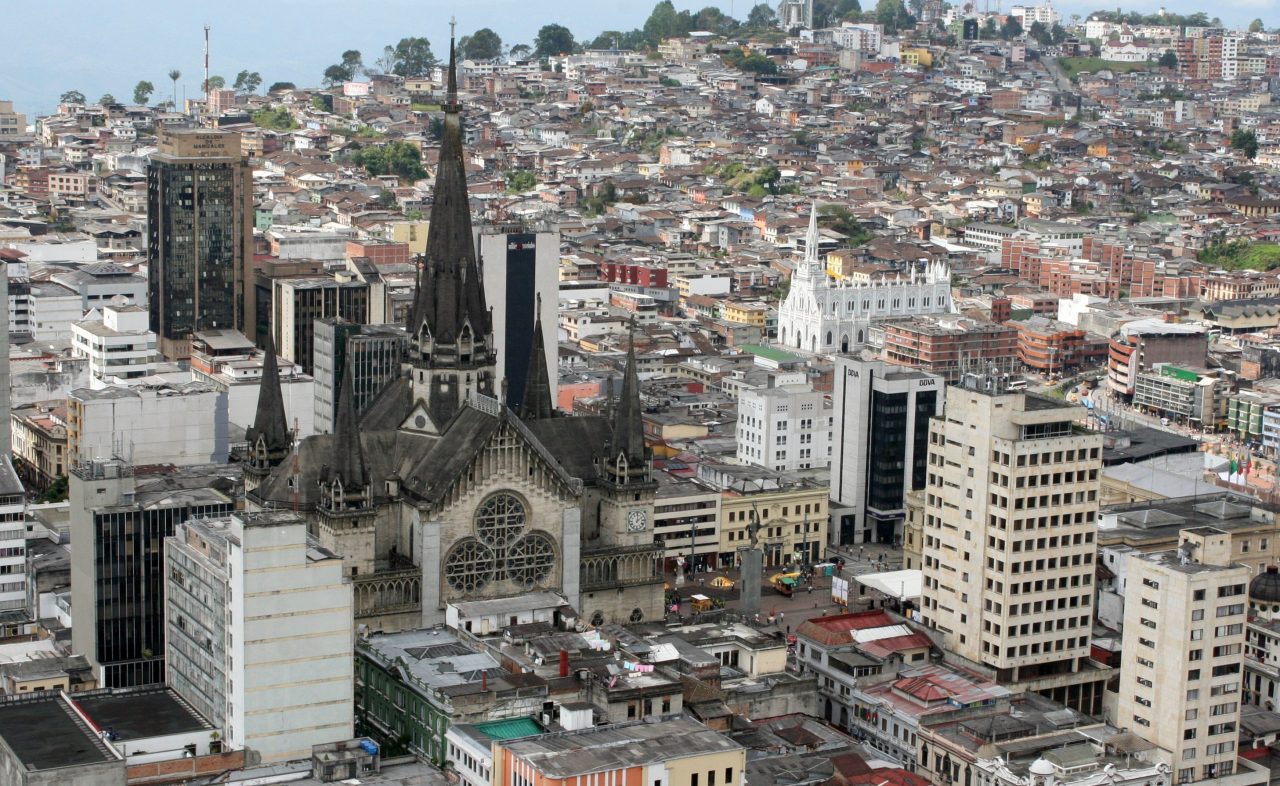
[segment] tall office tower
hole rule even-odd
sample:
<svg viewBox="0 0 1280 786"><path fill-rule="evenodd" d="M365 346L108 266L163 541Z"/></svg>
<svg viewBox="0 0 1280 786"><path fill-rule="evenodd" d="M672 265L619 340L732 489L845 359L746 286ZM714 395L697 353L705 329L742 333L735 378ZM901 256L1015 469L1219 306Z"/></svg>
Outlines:
<svg viewBox="0 0 1280 786"><path fill-rule="evenodd" d="M828 533L833 545L847 546L866 542L897 543L904 539L907 492L925 488L930 418L942 413L945 385L943 377L885 362L848 355L836 355L833 395L834 424L831 435L831 525Z"/></svg>
<svg viewBox="0 0 1280 786"><path fill-rule="evenodd" d="M985 670L1002 684L1016 684L1091 715L1100 711L1106 671L1090 666L1090 637L1093 615L1095 535L1101 468L1101 435L1076 425L1077 407L1061 401L1022 392L1005 392L1000 377L969 375L947 391L944 417L931 419L922 551L925 622L943 634L945 648Z"/></svg>
<svg viewBox="0 0 1280 786"><path fill-rule="evenodd" d="M169 359L189 356L191 335L196 331L228 328L240 330L251 340L255 338L252 244L253 218L251 169L241 154L239 133L183 130L161 133L158 152L152 156L148 170L148 265L151 329L158 335L160 352Z"/></svg>
<svg viewBox="0 0 1280 786"><path fill-rule="evenodd" d="M85 462L72 467L69 486L71 534L77 544L71 559L72 603L76 609L72 635L73 652L87 656L101 686L127 687L165 681L164 593L165 571L163 560L164 538L173 534L175 525L194 517L227 515L233 511L237 471L227 466L168 468L138 475L132 466L119 460Z"/></svg>
<svg viewBox="0 0 1280 786"><path fill-rule="evenodd" d="M293 511L236 514L181 523L163 545L167 572L162 580L168 643L167 683L211 722L233 749L247 748L263 763L309 758L313 745L350 739L353 735L354 661L352 626L353 600L351 584L343 579L342 559L309 543L305 520Z"/></svg>
<svg viewBox="0 0 1280 786"><path fill-rule="evenodd" d="M1179 532L1179 548L1168 551L1130 554L1125 561L1124 637L1116 724L1158 746L1153 755L1172 769L1174 785L1224 778L1236 771L1246 619L1246 588L1251 577L1248 566L1232 562L1232 540L1229 532L1202 525Z"/></svg>
<svg viewBox="0 0 1280 786"><path fill-rule="evenodd" d="M506 391L505 404L517 409L522 401L529 370L535 318L540 315L544 332L543 340L553 403L557 395L558 342L557 337L558 314L559 236L556 232L517 225L498 224L475 226L475 242L479 253L486 298L492 309L493 331L496 341L497 371L497 389Z"/></svg>
<svg viewBox="0 0 1280 786"><path fill-rule="evenodd" d="M401 374L401 364L407 344L407 335L402 324L360 325L339 317L315 320L313 357L315 428L316 433L333 433L338 395L344 375L349 368L354 372L353 387L355 412L359 416L388 382Z"/></svg>

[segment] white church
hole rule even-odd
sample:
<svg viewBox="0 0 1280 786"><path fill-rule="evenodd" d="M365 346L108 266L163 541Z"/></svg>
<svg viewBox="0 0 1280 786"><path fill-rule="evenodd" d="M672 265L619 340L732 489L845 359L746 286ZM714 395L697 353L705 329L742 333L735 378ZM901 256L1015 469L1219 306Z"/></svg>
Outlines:
<svg viewBox="0 0 1280 786"><path fill-rule="evenodd" d="M944 262L931 262L922 269L913 266L908 273L894 278L860 282L837 280L828 274L818 251L817 203L812 208L803 257L797 262L788 294L779 311L779 343L787 347L815 353L848 352L852 346L866 342L870 325L875 320L952 312L950 267Z"/></svg>

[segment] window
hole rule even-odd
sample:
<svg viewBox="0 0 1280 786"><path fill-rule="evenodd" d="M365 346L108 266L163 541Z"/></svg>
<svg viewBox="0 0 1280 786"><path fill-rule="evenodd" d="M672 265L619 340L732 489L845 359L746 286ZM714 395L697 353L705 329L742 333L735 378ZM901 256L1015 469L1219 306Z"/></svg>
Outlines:
<svg viewBox="0 0 1280 786"><path fill-rule="evenodd" d="M699 773L693 773L690 777L690 786L699 786Z"/></svg>

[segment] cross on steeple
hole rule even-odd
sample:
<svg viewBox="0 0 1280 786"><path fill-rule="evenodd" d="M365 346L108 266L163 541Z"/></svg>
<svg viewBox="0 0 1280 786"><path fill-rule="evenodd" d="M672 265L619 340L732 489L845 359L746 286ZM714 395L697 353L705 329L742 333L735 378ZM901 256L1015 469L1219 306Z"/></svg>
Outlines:
<svg viewBox="0 0 1280 786"><path fill-rule="evenodd" d="M450 21L451 35L451 40L456 37L456 17L451 17Z"/></svg>

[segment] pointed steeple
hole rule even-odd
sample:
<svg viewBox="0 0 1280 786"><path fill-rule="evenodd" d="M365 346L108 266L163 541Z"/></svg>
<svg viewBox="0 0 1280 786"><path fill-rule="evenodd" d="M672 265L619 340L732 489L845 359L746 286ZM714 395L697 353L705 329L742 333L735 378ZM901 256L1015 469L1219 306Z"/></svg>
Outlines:
<svg viewBox="0 0 1280 786"><path fill-rule="evenodd" d="M333 438L333 453L329 463L327 481L338 481L348 490L362 488L367 485L367 472L356 412L353 382L354 372L350 360L344 372L338 399Z"/></svg>
<svg viewBox="0 0 1280 786"><path fill-rule="evenodd" d="M815 199L811 206L811 214L806 239L804 263L809 267L821 267L818 251L819 247L818 212L818 206Z"/></svg>
<svg viewBox="0 0 1280 786"><path fill-rule="evenodd" d="M554 416L554 407L551 396L551 388L546 358L541 317L542 302L540 293L536 300L537 315L535 319L533 342L519 417L524 420L548 419Z"/></svg>
<svg viewBox="0 0 1280 786"><path fill-rule="evenodd" d="M454 344L468 328L473 340L481 340L489 335L491 328L474 244L463 154L461 108L457 93L456 46L451 38L442 138L436 173L428 239L408 328L411 338L428 334L433 344Z"/></svg>
<svg viewBox="0 0 1280 786"><path fill-rule="evenodd" d="M281 459L291 449L292 439L288 426L281 388L279 368L272 333L267 331L264 350L264 361L256 412L253 424L247 431L246 436L250 451L260 460Z"/></svg>
<svg viewBox="0 0 1280 786"><path fill-rule="evenodd" d="M625 456L628 466L634 468L643 467L647 459L643 431L642 414L635 348L635 326L633 317L630 329L630 338L626 366L624 372L621 392L614 418L612 438L608 459L615 462L620 456Z"/></svg>

